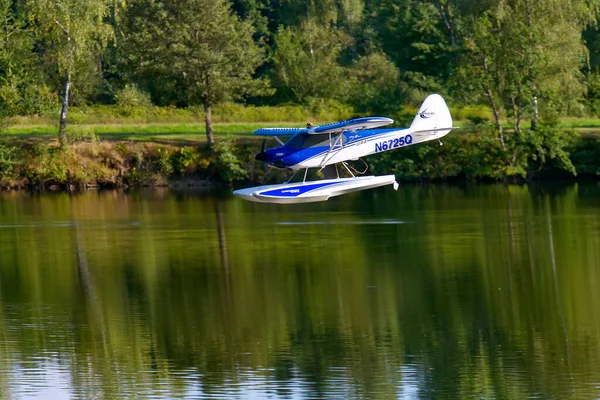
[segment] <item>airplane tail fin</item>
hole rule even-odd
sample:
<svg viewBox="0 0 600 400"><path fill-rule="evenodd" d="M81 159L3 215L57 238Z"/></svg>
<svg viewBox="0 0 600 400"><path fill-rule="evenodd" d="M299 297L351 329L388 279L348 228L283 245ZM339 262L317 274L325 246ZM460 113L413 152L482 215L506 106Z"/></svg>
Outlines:
<svg viewBox="0 0 600 400"><path fill-rule="evenodd" d="M438 94L433 94L428 96L422 104L409 129L413 132L429 132L437 137L441 137L449 133L452 128L452 119L448 108L443 98Z"/></svg>

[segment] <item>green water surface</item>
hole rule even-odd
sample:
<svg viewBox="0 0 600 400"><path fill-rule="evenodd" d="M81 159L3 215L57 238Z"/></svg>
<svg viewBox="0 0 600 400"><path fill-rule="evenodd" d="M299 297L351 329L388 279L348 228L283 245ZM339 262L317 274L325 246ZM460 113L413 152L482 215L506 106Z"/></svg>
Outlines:
<svg viewBox="0 0 600 400"><path fill-rule="evenodd" d="M584 399L600 397L600 184L512 186L500 185L451 186L447 185L404 186L396 193L389 187L344 196L322 203L289 206L248 203L225 193L158 191L127 193L115 191L77 194L45 194L5 193L0 196L0 398L358 398L413 398Z"/></svg>

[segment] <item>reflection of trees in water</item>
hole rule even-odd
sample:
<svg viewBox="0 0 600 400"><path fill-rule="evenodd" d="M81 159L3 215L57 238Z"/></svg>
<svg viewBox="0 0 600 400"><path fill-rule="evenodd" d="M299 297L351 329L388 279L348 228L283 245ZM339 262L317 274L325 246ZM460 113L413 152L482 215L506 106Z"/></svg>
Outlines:
<svg viewBox="0 0 600 400"><path fill-rule="evenodd" d="M0 253L0 291L3 311L10 308L12 315L3 319L0 335L9 349L1 358L0 366L12 364L6 353L20 359L45 351L68 356L77 392L90 394L85 388L113 388L105 397L169 381L171 393L184 393L184 383L174 375L182 371L201 374L197 381L206 392L217 393L245 380L249 371L275 382L284 397L300 382L317 397L333 393L360 396L372 393L394 396L402 382L412 382L424 397L460 397L475 393L489 397L523 397L534 392L563 399L598 378L600 363L596 312L600 299L589 292L598 272L591 267L600 260L600 240L592 234L600 225L597 213L581 221L577 192L567 190L555 195L521 187L429 188L401 191L401 208L393 195L376 200L393 217L414 223L388 226L343 225L280 227L274 222L315 217L281 208L265 210L252 205L194 197L126 198L111 195L41 198L19 207L33 207L49 221L81 220L72 228L47 227L0 232L0 242L7 248L35 249ZM372 200L362 198L365 206L361 217L379 216ZM25 304L52 305L44 314L26 311ZM62 321L60 327L46 324L50 320Z"/></svg>

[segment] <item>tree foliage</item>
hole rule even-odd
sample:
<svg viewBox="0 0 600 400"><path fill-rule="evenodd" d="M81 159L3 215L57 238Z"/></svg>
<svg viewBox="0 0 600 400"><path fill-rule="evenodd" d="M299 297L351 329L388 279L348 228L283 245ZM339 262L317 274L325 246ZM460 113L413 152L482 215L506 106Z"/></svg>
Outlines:
<svg viewBox="0 0 600 400"><path fill-rule="evenodd" d="M294 103L310 106L333 102L354 109L356 113L379 113L402 116L431 92L441 92L453 105L484 106L490 110L491 125L480 117L478 129L491 133L506 162L506 169L522 176L520 165L530 166L533 158L563 159L567 140L555 140L554 125L560 116L599 112L598 66L600 41L596 25L600 0L355 0L111 0L0 0L0 116L46 112L51 102L61 101L61 133L65 125L70 93L76 103L151 104L163 106L203 106L209 145L212 141L211 107L228 99L252 105Z"/></svg>
<svg viewBox="0 0 600 400"><path fill-rule="evenodd" d="M66 143L66 132L67 114L72 83L74 80L76 89L83 85L89 79L90 71L96 69L97 61L113 36L113 27L104 20L109 14L109 0L33 0L29 3L30 21L36 29L37 41L43 45L44 50L43 55L46 68L54 79L56 86L62 86L62 106L60 118L59 138L63 147Z"/></svg>
<svg viewBox="0 0 600 400"><path fill-rule="evenodd" d="M172 2L165 2L154 0L143 0L134 3L128 11L125 41L125 50L132 63L140 67L139 76L161 77L171 82L169 86L174 87L181 97L182 103L187 105L202 104L206 114L208 143L212 145L212 131L210 119L210 106L227 99L236 99L264 93L266 82L260 79L253 79L253 74L258 66L263 62L264 51L253 39L254 30L251 24L241 20L231 12L229 4L223 0L179 0ZM153 21L152 25L146 22Z"/></svg>
<svg viewBox="0 0 600 400"><path fill-rule="evenodd" d="M345 69L339 62L342 51L350 45L350 38L342 31L332 27L328 28L321 25L315 19L304 22L299 28L280 28L275 38L275 49L272 56L275 72L275 80L282 95L288 94L292 100L302 102L312 97L323 98L332 98L346 100L348 96L348 83Z"/></svg>
<svg viewBox="0 0 600 400"><path fill-rule="evenodd" d="M8 116L33 114L47 111L52 101L52 97L48 87L43 79L39 78L44 75L41 70L38 56L34 51L35 40L32 30L27 24L23 9L14 7L13 1L5 0L0 0L0 118Z"/></svg>

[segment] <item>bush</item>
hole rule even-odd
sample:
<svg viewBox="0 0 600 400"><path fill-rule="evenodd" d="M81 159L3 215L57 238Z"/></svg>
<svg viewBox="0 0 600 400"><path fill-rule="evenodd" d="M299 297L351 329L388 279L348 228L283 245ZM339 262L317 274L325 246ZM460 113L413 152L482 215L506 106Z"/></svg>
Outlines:
<svg viewBox="0 0 600 400"><path fill-rule="evenodd" d="M157 161L157 166L160 173L166 176L173 174L173 166L171 162L171 152L167 149L158 147L157 152L158 156Z"/></svg>
<svg viewBox="0 0 600 400"><path fill-rule="evenodd" d="M188 146L185 146L173 153L172 158L172 164L174 169L178 174L183 175L188 175L194 172L199 168L206 168L207 164L202 166L201 159L201 155L197 148L192 147Z"/></svg>
<svg viewBox="0 0 600 400"><path fill-rule="evenodd" d="M67 139L69 143L74 143L80 141L85 141L96 142L100 139L98 137L91 128L85 126L81 126L70 124L67 126L66 133Z"/></svg>
<svg viewBox="0 0 600 400"><path fill-rule="evenodd" d="M214 161L214 175L218 176L223 182L231 183L231 182L244 180L248 175L247 171L243 168L241 163L236 154L235 141L231 139L227 139L227 140L216 142L214 146L214 153L217 157Z"/></svg>
<svg viewBox="0 0 600 400"><path fill-rule="evenodd" d="M18 151L17 147L4 143L0 143L0 176L5 177L12 176L14 172L14 166L18 164Z"/></svg>
<svg viewBox="0 0 600 400"><path fill-rule="evenodd" d="M596 138L586 138L578 141L575 145L571 153L571 157L570 158L579 175L589 176L598 178L600 175L600 140Z"/></svg>
<svg viewBox="0 0 600 400"><path fill-rule="evenodd" d="M527 168L529 171L536 172L541 170L549 164L557 169L569 172L574 175L578 174L570 158L570 152L576 141L581 137L576 132L570 131L562 131L555 127L541 125L535 130L524 130L517 143L518 149L522 153L521 157L528 163Z"/></svg>
<svg viewBox="0 0 600 400"><path fill-rule="evenodd" d="M0 134L2 134L6 132L10 125L10 121L9 119L4 117L1 114L0 117Z"/></svg>
<svg viewBox="0 0 600 400"><path fill-rule="evenodd" d="M66 164L63 159L66 153L60 149L49 145L45 143L41 143L33 147L28 158L27 163L24 167L24 174L31 184L44 184L48 182L63 183L67 181L68 175L68 169Z"/></svg>
<svg viewBox="0 0 600 400"><path fill-rule="evenodd" d="M147 108L152 106L151 98L149 94L141 90L135 85L131 84L127 84L124 88L120 90L116 93L115 98L116 105L122 108L136 108L143 107Z"/></svg>

